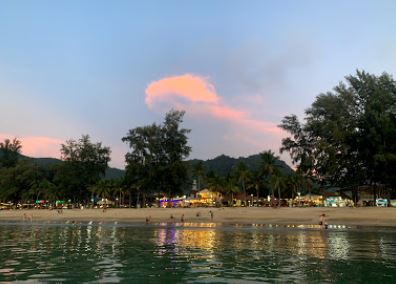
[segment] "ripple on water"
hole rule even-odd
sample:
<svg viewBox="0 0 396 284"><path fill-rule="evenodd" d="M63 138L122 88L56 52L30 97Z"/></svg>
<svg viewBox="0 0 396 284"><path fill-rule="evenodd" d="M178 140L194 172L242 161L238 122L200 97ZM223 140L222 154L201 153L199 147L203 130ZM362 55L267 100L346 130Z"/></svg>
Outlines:
<svg viewBox="0 0 396 284"><path fill-rule="evenodd" d="M1 226L0 245L0 282L18 281L22 283L49 282L70 282L105 283L130 282L141 283L148 279L155 279L165 283L192 282L252 283L259 282L344 282L350 280L370 282L396 282L396 231L360 229L337 226L328 230L324 230L313 227L293 227L269 225L211 226L190 224L181 226L172 224L147 226L131 225L125 226L119 223L97 224L92 222L81 224L60 224Z"/></svg>

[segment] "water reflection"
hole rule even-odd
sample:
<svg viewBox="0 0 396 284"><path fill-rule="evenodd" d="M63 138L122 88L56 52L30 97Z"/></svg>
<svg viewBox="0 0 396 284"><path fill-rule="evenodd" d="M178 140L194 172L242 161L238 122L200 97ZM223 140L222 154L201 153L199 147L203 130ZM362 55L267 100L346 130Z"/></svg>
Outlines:
<svg viewBox="0 0 396 284"><path fill-rule="evenodd" d="M156 239L156 244L161 247L166 245L173 244L177 244L178 247L191 248L196 248L203 249L208 251L212 251L215 245L215 240L217 231L212 229L196 229L199 228L214 228L216 224L210 225L206 225L194 224L195 229L189 224L183 224L186 228L181 227L179 223L176 223L169 226L163 227L153 231Z"/></svg>
<svg viewBox="0 0 396 284"><path fill-rule="evenodd" d="M207 223L181 223L129 226L116 223L101 223L93 222L81 224L70 223L63 224L0 225L0 281L62 282L67 280L71 282L147 282L157 279L167 283L205 281L213 282L254 281L277 282L319 282L358 281L394 282L396 261L396 231L314 230L294 228L259 226L224 226ZM361 272L369 270L370 274Z"/></svg>

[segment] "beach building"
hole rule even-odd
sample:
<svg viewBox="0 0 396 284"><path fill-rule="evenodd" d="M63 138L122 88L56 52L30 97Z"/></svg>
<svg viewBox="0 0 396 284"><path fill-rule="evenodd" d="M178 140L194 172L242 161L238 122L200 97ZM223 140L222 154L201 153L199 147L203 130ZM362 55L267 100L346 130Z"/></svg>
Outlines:
<svg viewBox="0 0 396 284"><path fill-rule="evenodd" d="M293 202L293 206L302 207L308 207L323 206L323 196L321 195L312 194L308 194L306 195L300 195L295 198Z"/></svg>
<svg viewBox="0 0 396 284"><path fill-rule="evenodd" d="M158 206L159 207L163 208L170 207L186 207L187 198L184 194L183 196L177 196L173 198L169 198L165 196L161 197L162 198L157 198Z"/></svg>
<svg viewBox="0 0 396 284"><path fill-rule="evenodd" d="M196 196L187 200L189 207L209 207L216 206L216 204L221 204L223 197L221 193L217 192L211 191L208 189L202 189L196 193Z"/></svg>

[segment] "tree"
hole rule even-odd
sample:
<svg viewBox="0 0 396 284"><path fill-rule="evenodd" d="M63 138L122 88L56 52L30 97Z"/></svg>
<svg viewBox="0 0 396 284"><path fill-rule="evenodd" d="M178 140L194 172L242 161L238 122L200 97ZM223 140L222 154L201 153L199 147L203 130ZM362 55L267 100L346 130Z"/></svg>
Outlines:
<svg viewBox="0 0 396 284"><path fill-rule="evenodd" d="M274 173L269 179L268 183L272 191L273 192L277 190L278 192L278 207L282 206L281 205L281 191L285 188L286 184L286 180L284 176L279 172L281 171L276 170Z"/></svg>
<svg viewBox="0 0 396 284"><path fill-rule="evenodd" d="M314 165L313 152L312 142L307 132L303 128L298 120L297 116L293 115L283 118L282 123L278 126L289 132L293 136L282 139L282 147L280 148L280 152L288 151L292 159L292 163L297 165L297 171L305 175L311 175L313 170Z"/></svg>
<svg viewBox="0 0 396 284"><path fill-rule="evenodd" d="M207 177L207 186L210 191L217 192L224 192L225 182L224 178L217 174L212 171L209 171Z"/></svg>
<svg viewBox="0 0 396 284"><path fill-rule="evenodd" d="M272 175L274 175L277 170L277 166L276 161L279 157L275 156L275 153L270 150L268 150L260 154L261 160L261 174L267 182L268 185L268 181ZM274 188L270 186L272 199L273 201L275 197L274 191Z"/></svg>
<svg viewBox="0 0 396 284"><path fill-rule="evenodd" d="M91 143L89 135L83 135L78 141L72 139L61 145L61 159L67 163L71 163L82 166L84 170L88 173L87 176L90 179L97 179L105 174L106 169L108 168L108 164L110 160L110 154L111 152L109 147L102 146L102 142L95 143Z"/></svg>
<svg viewBox="0 0 396 284"><path fill-rule="evenodd" d="M188 139L187 134L191 131L190 129L180 128L185 112L183 111L178 111L172 110L166 114L165 117L162 129L163 136L162 137L162 145L166 158L163 162L163 181L162 187L169 196L180 194L183 192L188 182L188 172L187 167L184 161L189 155L191 151L191 147L188 144Z"/></svg>
<svg viewBox="0 0 396 284"><path fill-rule="evenodd" d="M128 135L121 140L128 143L132 151L125 154L126 164L126 171L124 183L126 184L128 188L136 190L136 205L140 207L140 194L143 193L143 206L145 203L145 198L146 194L150 194L158 185L158 183L162 177L160 175L161 166L161 161L165 159L161 143L162 130L160 125L153 124L149 126L139 127L129 130Z"/></svg>
<svg viewBox="0 0 396 284"><path fill-rule="evenodd" d="M236 184L235 180L231 177L229 177L225 180L223 188L223 193L227 195L231 195L231 201L230 205L233 206L234 204L234 194L239 193L239 188Z"/></svg>
<svg viewBox="0 0 396 284"><path fill-rule="evenodd" d="M303 179L302 175L301 175L297 173L295 173L288 175L286 178L286 187L291 190L290 191L289 193L292 199L292 201L294 201L295 198L300 190L302 185ZM293 206L293 202L292 203Z"/></svg>
<svg viewBox="0 0 396 284"><path fill-rule="evenodd" d="M202 185L205 175L205 169L202 161L200 161L196 163L192 166L192 172L193 176L197 179L197 187L198 191L202 189Z"/></svg>
<svg viewBox="0 0 396 284"><path fill-rule="evenodd" d="M298 124L295 116L285 117L280 126L293 136L283 140L282 149L290 152L292 158L302 170L306 177L314 177L324 185L336 185L356 189L358 185L367 184L375 187L380 184L392 188L396 188L396 145L393 141L396 141L396 83L388 73L377 76L358 70L355 75L346 77L344 82L335 87L333 91L318 95L311 106L306 111L305 125ZM311 169L311 175L308 171L304 169Z"/></svg>
<svg viewBox="0 0 396 284"><path fill-rule="evenodd" d="M234 169L233 174L236 180L237 180L241 187L241 189L244 195L244 202L246 206L246 184L251 175L251 174L246 165L244 162L240 161L236 166Z"/></svg>
<svg viewBox="0 0 396 284"><path fill-rule="evenodd" d="M40 196L44 197L51 193L50 190L53 190L47 170L39 166L27 161L20 161L15 167L7 168L0 168L0 200L17 202L25 200L37 200Z"/></svg>
<svg viewBox="0 0 396 284"><path fill-rule="evenodd" d="M188 146L188 139L187 134L191 131L188 129L180 128L185 112L172 110L166 114L163 125L153 124L149 126L138 127L130 130L125 137L121 141L128 143L131 150L126 156L126 174L128 181L138 183L137 188L142 191L144 199L147 193L165 193L170 197L182 193L188 181L187 168L184 161L188 156L192 149Z"/></svg>
<svg viewBox="0 0 396 284"><path fill-rule="evenodd" d="M115 186L113 180L109 180L101 179L94 185L90 186L89 190L94 196L99 197L102 199L110 199L114 192Z"/></svg>
<svg viewBox="0 0 396 284"><path fill-rule="evenodd" d="M180 128L185 112L181 111L172 110L165 115L165 119L163 125L163 145L164 151L168 161L170 163L182 161L190 155L191 148L188 144L188 139L187 134L191 132L191 129Z"/></svg>
<svg viewBox="0 0 396 284"><path fill-rule="evenodd" d="M5 139L4 142L0 142L0 167L7 167L7 168L16 166L19 157L22 149L21 141L16 138L15 137L12 141L9 139Z"/></svg>
<svg viewBox="0 0 396 284"><path fill-rule="evenodd" d="M248 181L249 183L249 187L253 187L252 188L256 194L256 198L257 202L259 200L260 192L260 188L262 187L263 181L263 177L261 172L259 171L256 171L252 172Z"/></svg>
<svg viewBox="0 0 396 284"><path fill-rule="evenodd" d="M61 145L61 158L64 162L57 167L55 179L60 191L67 197L80 200L88 200L89 196L89 187L97 183L104 175L110 160L110 148L103 146L101 142L95 143L91 142L89 135L84 135L78 140L69 140L64 144Z"/></svg>

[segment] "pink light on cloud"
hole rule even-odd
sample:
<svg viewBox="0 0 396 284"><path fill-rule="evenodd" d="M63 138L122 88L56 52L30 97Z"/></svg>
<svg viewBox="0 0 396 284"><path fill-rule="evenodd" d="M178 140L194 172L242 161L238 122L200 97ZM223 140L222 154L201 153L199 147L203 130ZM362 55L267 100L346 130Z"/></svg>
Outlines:
<svg viewBox="0 0 396 284"><path fill-rule="evenodd" d="M0 133L0 140L2 141L7 138L11 140L15 138L15 137L19 139L22 143L22 154L31 157L60 157L60 152L61 144L65 142L56 138L41 136L23 136L21 137L9 134Z"/></svg>
<svg viewBox="0 0 396 284"><path fill-rule="evenodd" d="M260 115L274 112L259 95L253 96L248 94L238 97L234 97L229 100L225 97L221 97L216 91L215 87L207 78L191 74L185 74L180 76L166 77L150 83L146 89L145 102L149 109L161 112L170 108L186 110L188 115L192 119L192 123L203 128L196 131L202 135L210 135L206 142L211 143L209 148L204 144L199 143L194 146L201 155L210 152L209 159L212 155L225 154L234 156L249 155L270 149L277 153L281 144L281 139L287 134L275 124L277 123L255 118ZM290 163L290 159L285 153L280 157Z"/></svg>
<svg viewBox="0 0 396 284"><path fill-rule="evenodd" d="M247 115L242 111L241 111L234 109L233 108L221 105L214 105L209 107L209 110L212 115L218 118L230 120L241 120Z"/></svg>
<svg viewBox="0 0 396 284"><path fill-rule="evenodd" d="M166 77L157 81L152 82L145 90L146 94L145 101L149 108L153 107L155 102L161 100L168 100L178 96L192 102L217 103L219 98L216 93L214 86L208 82L205 78L190 74L186 74L181 76Z"/></svg>
<svg viewBox="0 0 396 284"><path fill-rule="evenodd" d="M251 118L249 111L237 109L226 104L223 99L217 94L213 85L206 78L191 74L186 74L179 76L166 77L157 81L150 83L146 90L145 102L150 109L154 109L158 103L166 103L172 107L179 109L184 109L194 115L209 115L214 118L218 119L242 126L250 130L273 135L280 137L283 132L274 123ZM179 98L185 99L180 102Z"/></svg>

